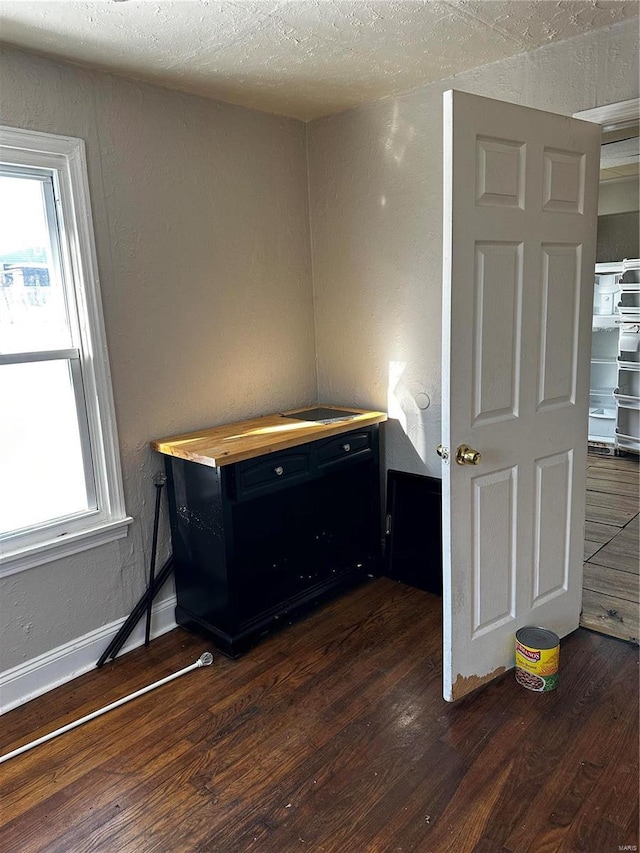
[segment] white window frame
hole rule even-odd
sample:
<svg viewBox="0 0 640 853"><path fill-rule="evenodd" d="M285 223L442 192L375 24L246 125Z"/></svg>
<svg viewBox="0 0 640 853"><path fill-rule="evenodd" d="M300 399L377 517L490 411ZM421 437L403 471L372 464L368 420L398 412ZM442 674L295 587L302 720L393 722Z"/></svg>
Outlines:
<svg viewBox="0 0 640 853"><path fill-rule="evenodd" d="M114 405L108 357L87 175L85 145L82 139L0 126L0 162L11 169L42 170L52 175L60 241L61 262L72 323L77 323L78 346L68 350L0 357L0 364L27 360L68 359L73 373L82 374L80 382L74 382L81 422L83 401L87 419L81 426L81 440L89 443L91 467L86 479L90 492L93 479L95 507L85 512L28 528L0 540L0 577L8 575L89 549L126 536L132 518L126 515L119 453ZM17 453L29 453L28 448L14 448Z"/></svg>

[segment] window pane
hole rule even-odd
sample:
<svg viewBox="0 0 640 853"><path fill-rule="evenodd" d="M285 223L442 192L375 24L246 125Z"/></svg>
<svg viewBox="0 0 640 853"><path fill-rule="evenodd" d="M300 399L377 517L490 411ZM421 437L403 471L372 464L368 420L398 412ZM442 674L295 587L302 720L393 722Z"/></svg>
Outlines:
<svg viewBox="0 0 640 853"><path fill-rule="evenodd" d="M88 510L88 504L79 428L69 362L62 360L6 365L0 367L0 532L5 533Z"/></svg>
<svg viewBox="0 0 640 853"><path fill-rule="evenodd" d="M51 239L57 228L52 207L52 184L50 180L1 175L0 180L0 352L9 353L63 349L72 346L66 301L61 279L56 241Z"/></svg>

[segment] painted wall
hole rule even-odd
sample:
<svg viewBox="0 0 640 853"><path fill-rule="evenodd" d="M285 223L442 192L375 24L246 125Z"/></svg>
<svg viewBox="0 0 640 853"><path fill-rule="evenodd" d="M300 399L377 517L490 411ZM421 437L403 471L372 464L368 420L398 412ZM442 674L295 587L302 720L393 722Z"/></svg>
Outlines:
<svg viewBox="0 0 640 853"><path fill-rule="evenodd" d="M596 263L613 263L628 258L640 258L640 216L638 210L623 213L613 214L598 217Z"/></svg>
<svg viewBox="0 0 640 853"><path fill-rule="evenodd" d="M640 184L637 176L628 180L607 182L600 184L598 207L598 216L605 216L636 211L640 210Z"/></svg>
<svg viewBox="0 0 640 853"><path fill-rule="evenodd" d="M160 458L147 449L150 439L316 401L313 309L310 270L305 126L299 122L128 81L7 49L1 52L1 124L80 137L86 141L95 230L128 513L135 518L127 539L8 577L1 584L0 672L128 614L142 592L148 567L155 491L151 476L162 467ZM166 523L163 527L161 560L169 551Z"/></svg>
<svg viewBox="0 0 640 853"><path fill-rule="evenodd" d="M638 37L636 21L600 31L505 60L426 86L402 97L391 98L308 124L312 234L319 399L386 409L395 419L385 426L386 466L440 477L440 462L435 453L441 430L441 345L442 91L453 88L565 114L638 96Z"/></svg>
<svg viewBox="0 0 640 853"><path fill-rule="evenodd" d="M82 137L87 143L89 175L128 512L135 518L128 539L9 577L0 584L0 673L126 615L142 592L148 567L154 496L151 476L162 466L146 447L152 438L319 400L385 408L398 417L385 430L387 466L439 474L435 449L440 432L441 92L450 86L566 113L637 96L637 71L630 58L637 54L635 23L583 37L479 69L395 99L382 101L308 125L145 85L6 49L0 51L1 124ZM309 245L308 178L312 194L313 288ZM167 524L163 525L160 558L168 554Z"/></svg>

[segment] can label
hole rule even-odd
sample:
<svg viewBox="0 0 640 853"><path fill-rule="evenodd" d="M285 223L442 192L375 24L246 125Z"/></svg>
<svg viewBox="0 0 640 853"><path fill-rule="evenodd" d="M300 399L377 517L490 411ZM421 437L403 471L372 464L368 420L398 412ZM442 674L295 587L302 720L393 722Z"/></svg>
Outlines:
<svg viewBox="0 0 640 853"><path fill-rule="evenodd" d="M516 681L524 687L532 691L545 692L555 689L558 683L559 655L559 645L546 649L538 649L528 646L516 639Z"/></svg>

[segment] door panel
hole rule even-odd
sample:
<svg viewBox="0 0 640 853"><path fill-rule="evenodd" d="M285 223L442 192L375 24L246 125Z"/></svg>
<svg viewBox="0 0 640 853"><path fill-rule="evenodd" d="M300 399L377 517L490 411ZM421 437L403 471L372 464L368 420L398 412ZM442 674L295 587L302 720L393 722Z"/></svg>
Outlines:
<svg viewBox="0 0 640 853"><path fill-rule="evenodd" d="M524 624L545 625L563 636L577 627L580 614L590 341L600 136L599 125L458 92L446 92L445 96L443 324L443 444L450 456L443 464L444 698L454 700L514 665L514 632ZM456 464L456 449L465 444L481 453L479 464Z"/></svg>
<svg viewBox="0 0 640 853"><path fill-rule="evenodd" d="M514 615L515 557L512 532L516 515L515 496L516 469L511 468L472 478L473 498L473 593L474 597L472 638L476 638L512 619Z"/></svg>
<svg viewBox="0 0 640 853"><path fill-rule="evenodd" d="M474 424L480 421L487 423L517 417L519 397L519 370L522 312L522 243L494 243L476 244L475 274L476 278L474 323L475 331L475 343L473 363Z"/></svg>
<svg viewBox="0 0 640 853"><path fill-rule="evenodd" d="M578 310L580 302L581 246L543 245L541 249L542 289L542 300L540 324L541 352L538 381L538 411L544 408L571 405L576 403Z"/></svg>
<svg viewBox="0 0 640 853"><path fill-rule="evenodd" d="M570 534L570 513L572 494L572 469L573 453L569 451L535 461L536 489L534 524L534 552L532 609L550 599L567 591L569 578Z"/></svg>

